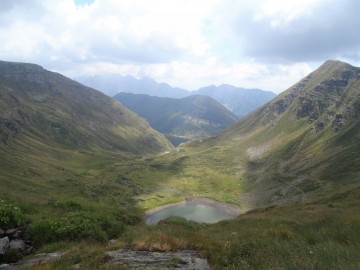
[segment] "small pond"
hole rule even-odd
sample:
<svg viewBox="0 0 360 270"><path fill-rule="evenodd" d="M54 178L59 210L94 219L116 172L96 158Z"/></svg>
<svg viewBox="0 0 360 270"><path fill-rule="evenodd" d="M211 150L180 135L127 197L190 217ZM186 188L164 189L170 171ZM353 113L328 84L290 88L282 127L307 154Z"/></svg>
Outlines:
<svg viewBox="0 0 360 270"><path fill-rule="evenodd" d="M201 223L215 223L223 220L235 218L234 214L215 206L202 203L181 203L179 204L175 204L163 207L158 210L152 211L146 215L145 220L146 224L155 224L162 220L175 216L182 217L190 221Z"/></svg>

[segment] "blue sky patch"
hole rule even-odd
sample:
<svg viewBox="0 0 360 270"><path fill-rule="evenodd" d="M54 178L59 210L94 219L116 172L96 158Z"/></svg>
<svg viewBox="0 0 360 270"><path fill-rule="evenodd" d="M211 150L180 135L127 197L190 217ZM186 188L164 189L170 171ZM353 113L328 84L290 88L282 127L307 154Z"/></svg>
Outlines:
<svg viewBox="0 0 360 270"><path fill-rule="evenodd" d="M74 0L75 4L79 6L80 5L82 5L89 4L89 5L93 3L95 1L93 0Z"/></svg>

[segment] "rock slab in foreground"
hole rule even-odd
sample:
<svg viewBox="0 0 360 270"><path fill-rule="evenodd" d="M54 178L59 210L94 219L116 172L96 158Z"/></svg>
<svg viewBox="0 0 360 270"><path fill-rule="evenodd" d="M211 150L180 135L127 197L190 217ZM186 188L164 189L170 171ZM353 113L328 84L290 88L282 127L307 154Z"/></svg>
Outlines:
<svg viewBox="0 0 360 270"><path fill-rule="evenodd" d="M116 264L124 266L128 269L145 269L149 270L154 269L159 269L166 270L164 269L193 270L210 270L209 264L206 259L200 258L197 252L189 250L174 252L161 252L141 251L137 251L125 249L119 249L121 250L110 251L106 254L113 258L109 263L112 264Z"/></svg>
<svg viewBox="0 0 360 270"><path fill-rule="evenodd" d="M51 261L54 261L61 258L66 252L55 252L53 253L47 253L37 254L35 257L25 261L21 261L13 264L6 264L0 265L0 269L8 270L19 269L26 269L30 267L32 267L36 265L40 265Z"/></svg>

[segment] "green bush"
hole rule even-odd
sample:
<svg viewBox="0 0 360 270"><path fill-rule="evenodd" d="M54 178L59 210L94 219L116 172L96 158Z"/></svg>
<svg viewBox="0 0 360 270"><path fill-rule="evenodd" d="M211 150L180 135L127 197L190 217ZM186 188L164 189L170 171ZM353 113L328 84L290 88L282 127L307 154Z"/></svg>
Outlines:
<svg viewBox="0 0 360 270"><path fill-rule="evenodd" d="M23 213L22 213L21 209L11 204L6 203L4 200L0 200L0 228L7 229L21 226L25 224L27 220Z"/></svg>
<svg viewBox="0 0 360 270"><path fill-rule="evenodd" d="M72 241L77 241L85 239L104 242L111 238L118 236L124 231L124 226L122 222L109 217L104 216L100 214L89 212L77 212L71 213L62 218L47 218L36 221L31 224L28 231L28 235L37 245L59 241L67 240Z"/></svg>
<svg viewBox="0 0 360 270"><path fill-rule="evenodd" d="M141 218L140 218L135 214L130 213L127 211L119 209L115 210L117 211L114 215L116 218L118 220L124 223L124 224L131 225L135 225L141 221Z"/></svg>

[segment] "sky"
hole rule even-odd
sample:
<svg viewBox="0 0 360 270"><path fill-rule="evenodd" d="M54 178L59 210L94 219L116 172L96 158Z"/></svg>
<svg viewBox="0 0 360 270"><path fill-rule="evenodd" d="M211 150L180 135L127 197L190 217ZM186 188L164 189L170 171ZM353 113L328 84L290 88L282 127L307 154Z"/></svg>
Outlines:
<svg viewBox="0 0 360 270"><path fill-rule="evenodd" d="M150 77L159 82L166 82L173 86L194 90L207 85L231 84L240 87L264 89L279 93L285 90L322 64L325 60L334 59L344 61L356 66L360 66L360 0L354 0L155 0L0 0L0 60L36 63L49 70L55 71L72 78L84 75L92 75L108 73L134 76L138 78Z"/></svg>

